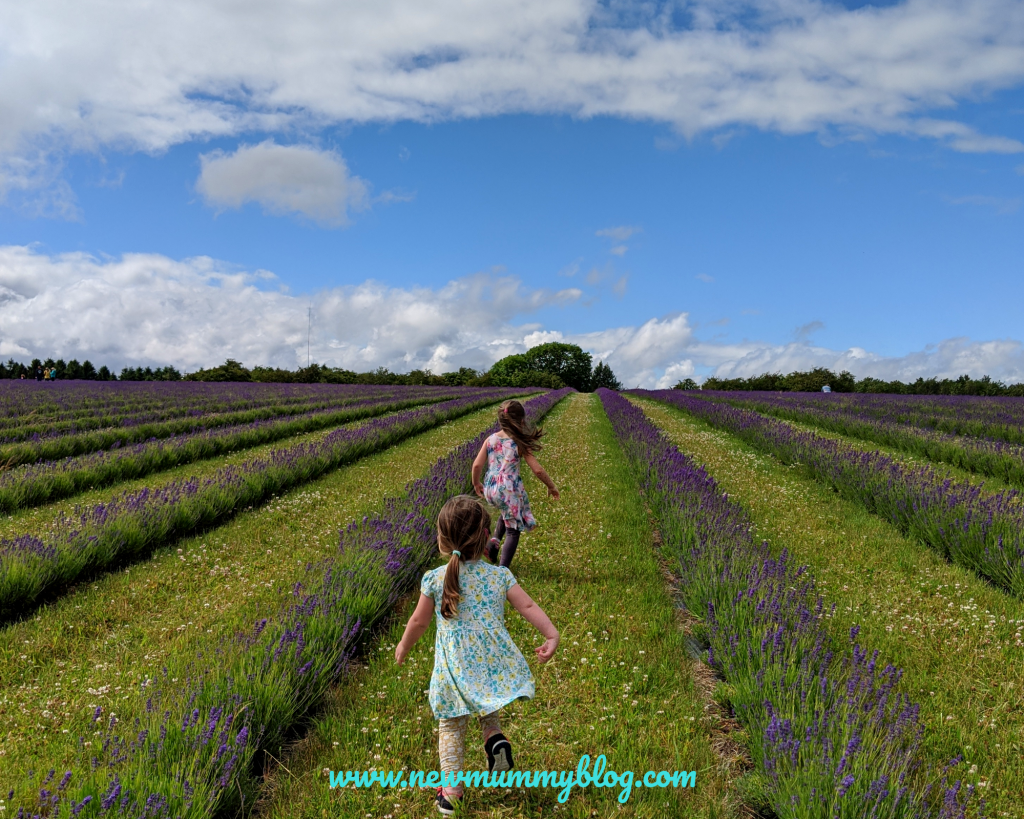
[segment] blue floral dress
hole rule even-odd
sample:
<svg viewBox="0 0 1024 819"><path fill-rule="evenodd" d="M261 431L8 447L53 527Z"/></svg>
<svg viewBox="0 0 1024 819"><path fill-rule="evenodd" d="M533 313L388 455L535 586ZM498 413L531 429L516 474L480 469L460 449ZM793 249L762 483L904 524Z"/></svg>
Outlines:
<svg viewBox="0 0 1024 819"><path fill-rule="evenodd" d="M516 443L513 439L502 437L495 433L486 439L487 469L483 482L485 500L499 510L507 528L528 531L536 527L537 522L532 513L519 469L520 460Z"/></svg>
<svg viewBox="0 0 1024 819"><path fill-rule="evenodd" d="M461 563L460 571L461 598L457 616L447 620L441 616L441 603L446 565L425 573L421 583L421 593L434 599L437 623L434 667L429 689L429 702L436 718L453 718L465 715L480 716L494 712L518 699L531 699L535 693L535 685L529 666L505 627L504 616L507 591L517 582L509 569L478 560Z"/></svg>

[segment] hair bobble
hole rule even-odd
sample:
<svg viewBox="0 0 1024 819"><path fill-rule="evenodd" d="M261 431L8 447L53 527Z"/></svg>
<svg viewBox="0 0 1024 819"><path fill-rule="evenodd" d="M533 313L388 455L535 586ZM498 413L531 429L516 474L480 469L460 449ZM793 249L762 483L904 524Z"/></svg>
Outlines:
<svg viewBox="0 0 1024 819"><path fill-rule="evenodd" d="M452 553L455 556L459 556L457 557L461 558L461 552L458 550L453 550Z"/></svg>

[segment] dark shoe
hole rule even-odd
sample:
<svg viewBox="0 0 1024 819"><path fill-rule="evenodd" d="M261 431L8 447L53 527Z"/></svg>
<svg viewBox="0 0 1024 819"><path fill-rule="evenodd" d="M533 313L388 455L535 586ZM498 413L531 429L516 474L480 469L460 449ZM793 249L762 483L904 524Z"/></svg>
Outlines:
<svg viewBox="0 0 1024 819"><path fill-rule="evenodd" d="M443 788L438 788L438 791L435 800L436 805L440 813L444 815L453 815L456 809L455 805L444 795Z"/></svg>
<svg viewBox="0 0 1024 819"><path fill-rule="evenodd" d="M494 564L497 564L499 560L500 548L500 544L497 538L491 538L487 545L487 556L489 561Z"/></svg>
<svg viewBox="0 0 1024 819"><path fill-rule="evenodd" d="M514 768L511 744L503 734L499 733L490 737L485 744L485 748L490 772L504 772Z"/></svg>

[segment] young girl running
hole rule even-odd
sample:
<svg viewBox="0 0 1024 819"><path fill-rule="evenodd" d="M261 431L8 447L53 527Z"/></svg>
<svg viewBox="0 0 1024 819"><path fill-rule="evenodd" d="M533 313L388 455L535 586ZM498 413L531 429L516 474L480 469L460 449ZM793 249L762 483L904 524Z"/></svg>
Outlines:
<svg viewBox="0 0 1024 819"><path fill-rule="evenodd" d="M524 460L537 477L547 486L549 495L557 500L560 496L559 491L533 454L541 449L540 440L544 431L527 426L524 407L517 399L503 402L498 413L500 430L486 439L472 465L472 478L475 492L500 511L501 518L496 528L496 537L491 539L488 545L488 558L493 562L498 562L498 549L501 544L500 565L509 568L517 548L521 532L533 529L537 524L531 510L519 468L520 461ZM486 465L486 476L481 480Z"/></svg>
<svg viewBox="0 0 1024 819"><path fill-rule="evenodd" d="M503 624L505 599L546 638L535 653L542 664L554 655L560 635L547 616L517 584L509 568L493 566L480 560L489 539L490 518L483 506L471 496L463 495L450 499L441 510L437 522L439 551L449 558L447 564L424 574L419 601L394 652L400 666L429 624L436 607L439 611L435 645L435 662L429 690L429 703L439 723L439 753L442 772L454 773L463 769L466 733L470 715L479 717L490 772L513 769L512 747L501 731L498 710L517 699L534 697L535 687L529 667ZM435 803L442 814L452 814L465 789L460 786L439 788Z"/></svg>

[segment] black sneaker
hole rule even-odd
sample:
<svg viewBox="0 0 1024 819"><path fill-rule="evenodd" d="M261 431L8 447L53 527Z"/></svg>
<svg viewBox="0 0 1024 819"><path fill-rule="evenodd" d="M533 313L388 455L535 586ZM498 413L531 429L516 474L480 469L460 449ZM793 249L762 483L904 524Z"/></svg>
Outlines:
<svg viewBox="0 0 1024 819"><path fill-rule="evenodd" d="M435 800L436 805L440 813L444 815L453 815L456 809L455 805L444 795L443 788L439 787L437 793Z"/></svg>
<svg viewBox="0 0 1024 819"><path fill-rule="evenodd" d="M488 758L489 772L504 772L514 768L511 744L503 734L497 733L490 737L485 744L485 750Z"/></svg>
<svg viewBox="0 0 1024 819"><path fill-rule="evenodd" d="M500 542L495 538L491 538L487 545L487 556L491 563L496 564L499 562L500 554Z"/></svg>

